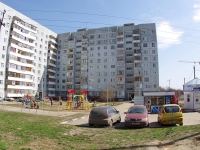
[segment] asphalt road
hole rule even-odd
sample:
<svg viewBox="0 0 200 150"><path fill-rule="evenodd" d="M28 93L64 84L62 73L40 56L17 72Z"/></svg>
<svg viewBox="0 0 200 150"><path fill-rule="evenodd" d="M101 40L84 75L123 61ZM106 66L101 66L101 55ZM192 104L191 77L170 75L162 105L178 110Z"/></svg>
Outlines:
<svg viewBox="0 0 200 150"><path fill-rule="evenodd" d="M183 119L184 117L183 125L193 125L200 124L200 113L196 112L191 112L189 113L183 113ZM119 111L120 111L121 116L122 120L121 123L114 124L114 127L117 128L124 128L124 122L125 116L124 112L126 112L130 106L135 105L132 103L126 102L128 103L122 103L124 104L114 107ZM157 123L157 114L149 114L149 125L150 129L152 126L152 128L157 127L161 127L159 123ZM65 123L67 124L79 126L83 126L87 127L88 125L88 116L82 119L71 122Z"/></svg>

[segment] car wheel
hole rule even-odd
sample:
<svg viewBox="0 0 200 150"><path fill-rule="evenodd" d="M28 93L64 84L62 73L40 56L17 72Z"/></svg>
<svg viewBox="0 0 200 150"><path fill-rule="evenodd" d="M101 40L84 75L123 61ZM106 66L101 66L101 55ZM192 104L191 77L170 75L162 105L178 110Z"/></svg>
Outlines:
<svg viewBox="0 0 200 150"><path fill-rule="evenodd" d="M158 117L157 120L158 124L160 122Z"/></svg>
<svg viewBox="0 0 200 150"><path fill-rule="evenodd" d="M161 121L162 120L159 120L160 124L160 126L164 126L163 125Z"/></svg>
<svg viewBox="0 0 200 150"><path fill-rule="evenodd" d="M180 126L183 126L183 123L181 123Z"/></svg>
<svg viewBox="0 0 200 150"><path fill-rule="evenodd" d="M114 126L113 125L113 121L111 120L109 124L110 127Z"/></svg>
<svg viewBox="0 0 200 150"><path fill-rule="evenodd" d="M117 119L117 123L120 123L121 121L121 116L118 121Z"/></svg>
<svg viewBox="0 0 200 150"><path fill-rule="evenodd" d="M95 125L93 124L89 124L90 127Z"/></svg>

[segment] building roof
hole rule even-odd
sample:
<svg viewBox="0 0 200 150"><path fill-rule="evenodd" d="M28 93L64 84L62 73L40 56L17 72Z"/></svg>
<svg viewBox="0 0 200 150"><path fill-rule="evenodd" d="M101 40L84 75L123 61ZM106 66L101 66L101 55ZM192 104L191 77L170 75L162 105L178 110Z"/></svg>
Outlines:
<svg viewBox="0 0 200 150"><path fill-rule="evenodd" d="M195 79L193 79L190 81L184 84L187 86L188 85L200 85L200 80L197 76Z"/></svg>
<svg viewBox="0 0 200 150"><path fill-rule="evenodd" d="M175 95L175 92L144 92L143 95L146 96L171 96Z"/></svg>

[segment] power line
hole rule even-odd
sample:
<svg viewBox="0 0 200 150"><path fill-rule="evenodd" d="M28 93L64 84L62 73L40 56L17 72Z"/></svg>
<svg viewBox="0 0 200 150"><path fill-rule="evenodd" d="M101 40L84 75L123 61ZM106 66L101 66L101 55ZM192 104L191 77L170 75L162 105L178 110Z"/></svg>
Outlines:
<svg viewBox="0 0 200 150"><path fill-rule="evenodd" d="M54 10L56 11L48 10L16 10L19 11L32 11L39 12L54 13L67 13L74 14L83 15L98 16L102 17L117 18L121 19L134 20L146 22L151 22L153 21L149 21L138 19L128 18L119 16L109 15L100 14L96 14L81 12L82 13L78 12L70 12L60 11ZM170 25L166 23L167 25L171 26L185 29L190 30L196 31L200 32L200 30L188 28L183 27L174 25ZM6 10L9 11L13 11L11 10ZM160 23L158 22L157 22L158 24Z"/></svg>

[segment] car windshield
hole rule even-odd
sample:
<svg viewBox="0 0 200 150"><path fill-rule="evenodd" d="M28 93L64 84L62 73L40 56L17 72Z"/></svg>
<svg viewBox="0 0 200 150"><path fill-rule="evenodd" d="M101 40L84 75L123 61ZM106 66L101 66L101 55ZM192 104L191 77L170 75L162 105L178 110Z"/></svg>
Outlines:
<svg viewBox="0 0 200 150"><path fill-rule="evenodd" d="M128 112L127 113L129 114L140 113L144 114L142 113L146 113L146 112L145 108L129 108Z"/></svg>
<svg viewBox="0 0 200 150"><path fill-rule="evenodd" d="M167 106L166 105L165 110L166 113L179 112L179 107L177 106Z"/></svg>

